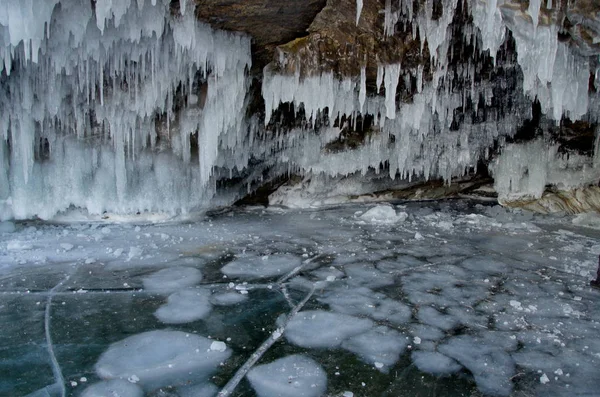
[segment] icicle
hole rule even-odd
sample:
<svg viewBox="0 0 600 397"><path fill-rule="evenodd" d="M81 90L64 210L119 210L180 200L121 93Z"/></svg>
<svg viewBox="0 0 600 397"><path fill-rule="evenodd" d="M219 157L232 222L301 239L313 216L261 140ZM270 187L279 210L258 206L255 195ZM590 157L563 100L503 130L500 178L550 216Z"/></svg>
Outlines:
<svg viewBox="0 0 600 397"><path fill-rule="evenodd" d="M396 118L396 96L397 88L399 80L401 68L401 64L393 64L385 66L385 75L384 79L385 87L385 94L386 114L387 118L392 119Z"/></svg>
<svg viewBox="0 0 600 397"><path fill-rule="evenodd" d="M362 11L363 5L363 0L356 0L356 8L357 6L356 15L356 25L358 25Z"/></svg>
<svg viewBox="0 0 600 397"><path fill-rule="evenodd" d="M381 90L382 85L385 72L384 65L378 64L377 70L376 85L377 92L378 94Z"/></svg>
<svg viewBox="0 0 600 397"><path fill-rule="evenodd" d="M539 21L539 17L541 5L541 0L529 0L529 3L528 12L532 19L534 36L535 36L537 29L537 28Z"/></svg>
<svg viewBox="0 0 600 397"><path fill-rule="evenodd" d="M359 98L360 110L359 108L360 113L364 115L364 105L366 98L366 68L363 66L361 69L361 76L360 85Z"/></svg>

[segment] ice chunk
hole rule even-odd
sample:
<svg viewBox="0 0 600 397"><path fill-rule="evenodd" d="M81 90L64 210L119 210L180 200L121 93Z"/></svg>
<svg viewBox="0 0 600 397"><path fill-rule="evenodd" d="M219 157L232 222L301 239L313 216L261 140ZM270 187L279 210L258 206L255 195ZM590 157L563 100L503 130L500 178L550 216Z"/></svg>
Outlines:
<svg viewBox="0 0 600 397"><path fill-rule="evenodd" d="M343 341L348 338L364 332L373 327L373 322L367 319L363 319L347 315L315 310L316 311L303 311L294 316L290 321L285 331L285 337L291 342L299 346L319 348L332 347L340 346Z"/></svg>
<svg viewBox="0 0 600 397"><path fill-rule="evenodd" d="M317 362L303 355L292 355L272 362L267 364L257 366L250 370L247 377L259 397L269 397L273 396L284 397L318 397L324 395L326 391L327 381L326 373Z"/></svg>
<svg viewBox="0 0 600 397"><path fill-rule="evenodd" d="M428 306L420 307L417 317L422 323L429 325L434 326L446 331L450 330L458 325L458 322L456 318L440 313L435 309Z"/></svg>
<svg viewBox="0 0 600 397"><path fill-rule="evenodd" d="M202 273L198 269L187 267L174 267L163 269L143 279L143 284L145 289L151 292L170 293L185 288L193 286L200 282L202 279Z"/></svg>
<svg viewBox="0 0 600 397"><path fill-rule="evenodd" d="M111 397L115 396L122 397L143 397L144 395L143 389L139 386L123 379L114 379L105 381L94 384L87 388L82 392L81 397Z"/></svg>
<svg viewBox="0 0 600 397"><path fill-rule="evenodd" d="M215 294L210 297L210 302L215 305L222 306L226 306L235 305L245 301L249 298L245 295L235 292L226 292L224 293Z"/></svg>
<svg viewBox="0 0 600 397"><path fill-rule="evenodd" d="M373 364L377 362L382 364L378 369L382 372L387 373L390 367L396 363L408 344L408 342L404 336L396 331L384 326L379 326L361 334L351 337L342 343L342 348L350 351L356 354L365 362L369 364Z"/></svg>
<svg viewBox="0 0 600 397"><path fill-rule="evenodd" d="M156 310L155 315L161 322L169 324L181 324L206 318L211 311L212 307L209 301L210 292L204 289L188 289L173 293L168 298L167 303Z"/></svg>
<svg viewBox="0 0 600 397"><path fill-rule="evenodd" d="M438 352L432 352L414 351L411 356L413 362L420 371L438 376L443 375L448 375L459 371L462 367L454 360Z"/></svg>
<svg viewBox="0 0 600 397"><path fill-rule="evenodd" d="M393 224L398 222L402 222L406 220L408 216L405 212L401 212L397 214L393 207L386 205L379 205L370 209L366 212L360 216L360 219L367 222L377 224Z"/></svg>
<svg viewBox="0 0 600 397"><path fill-rule="evenodd" d="M472 373L480 391L493 396L509 396L512 390L512 378L515 373L515 364L512 358L505 351L500 349L474 337L465 335L461 335L450 339L447 343L439 346L437 351L454 359L468 369Z"/></svg>
<svg viewBox="0 0 600 397"><path fill-rule="evenodd" d="M213 341L210 346L210 350L215 351L222 352L226 351L227 347L225 343L220 341Z"/></svg>
<svg viewBox="0 0 600 397"><path fill-rule="evenodd" d="M411 309L407 306L399 302L387 298L382 294L376 293L366 288L346 288L342 287L331 290L318 300L324 303L328 304L333 311L353 315L367 316L373 319L378 320L388 321L395 324L403 324L409 321L412 315Z"/></svg>
<svg viewBox="0 0 600 397"><path fill-rule="evenodd" d="M300 258L292 255L272 255L270 256L241 257L228 264L221 269L221 272L229 277L238 277L246 279L256 279L267 278L284 275L300 265L301 262Z"/></svg>
<svg viewBox="0 0 600 397"><path fill-rule="evenodd" d="M225 361L231 355L231 350L219 351L211 350L210 346L214 341L198 335L177 331L157 330L135 335L113 344L100 357L95 367L98 376L104 379L126 379L135 377L139 380L139 384L145 388L151 389L171 385L186 384L192 379L206 379L215 371L220 363Z"/></svg>
<svg viewBox="0 0 600 397"><path fill-rule="evenodd" d="M3 221L5 222L0 222L0 233L12 233L14 232L16 228L14 223L9 221Z"/></svg>

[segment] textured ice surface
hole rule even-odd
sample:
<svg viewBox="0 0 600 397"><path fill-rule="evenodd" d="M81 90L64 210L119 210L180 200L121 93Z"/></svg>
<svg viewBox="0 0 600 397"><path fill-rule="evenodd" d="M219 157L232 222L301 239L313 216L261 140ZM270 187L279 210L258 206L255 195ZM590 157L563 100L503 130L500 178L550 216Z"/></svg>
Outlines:
<svg viewBox="0 0 600 397"><path fill-rule="evenodd" d="M337 347L346 339L350 337L366 331L373 327L373 322L367 319L363 319L343 314L332 313L323 311L302 311L292 318L285 332L286 338L291 342L299 346L306 347L322 348L329 347Z"/></svg>
<svg viewBox="0 0 600 397"><path fill-rule="evenodd" d="M213 306L209 303L210 291L203 289L187 289L172 294L167 298L167 303L156 310L155 315L161 322L168 324L180 324L194 321L205 318L210 312Z"/></svg>
<svg viewBox="0 0 600 397"><path fill-rule="evenodd" d="M386 372L396 363L408 344L408 342L404 336L398 332L387 327L381 326L372 329L364 333L351 337L342 343L342 348L350 351L358 355L365 362L371 364L379 363L383 365L375 365L381 372Z"/></svg>
<svg viewBox="0 0 600 397"><path fill-rule="evenodd" d="M177 291L183 288L194 286L202 280L202 273L198 269L187 267L173 267L171 268L163 269L144 278L143 281L144 288L149 291L154 292L167 293Z"/></svg>
<svg viewBox="0 0 600 397"><path fill-rule="evenodd" d="M496 396L506 396L510 395L512 388L511 378L515 375L516 366L514 361L510 355L499 346L489 344L480 339L465 335L461 335L453 338L438 348L440 352L454 359L471 371L477 383L478 388L485 394Z"/></svg>
<svg viewBox="0 0 600 397"><path fill-rule="evenodd" d="M364 221L376 224L391 224L399 222L402 222L407 219L408 215L404 212L397 213L393 207L386 205L379 205L370 209L360 216L359 218Z"/></svg>
<svg viewBox="0 0 600 397"><path fill-rule="evenodd" d="M108 350L102 354L96 365L96 370L99 376L104 379L124 379L136 381L145 388L150 389L166 385L179 384L187 384L192 380L208 380L208 376L216 370L219 364L227 359L231 354L231 350L219 351L211 350L210 346L214 342L204 337L179 331L170 331L158 330L131 336L121 341L112 344Z"/></svg>
<svg viewBox="0 0 600 397"><path fill-rule="evenodd" d="M247 376L249 381L259 397L318 397L323 395L326 391L327 379L327 375L320 365L313 360L303 355L294 355L279 359L267 364L257 366L250 371Z"/></svg>
<svg viewBox="0 0 600 397"><path fill-rule="evenodd" d="M284 275L299 265L301 260L297 257L289 255L273 255L271 256L241 257L226 265L221 270L224 274L230 277L238 277L246 279L254 279L267 278Z"/></svg>
<svg viewBox="0 0 600 397"><path fill-rule="evenodd" d="M222 306L226 306L235 305L242 302L246 301L248 299L247 295L236 292L227 292L214 294L210 297L210 302L215 305Z"/></svg>
<svg viewBox="0 0 600 397"><path fill-rule="evenodd" d="M143 389L139 386L125 379L114 379L97 383L85 389L81 395L81 397L143 397L144 395Z"/></svg>
<svg viewBox="0 0 600 397"><path fill-rule="evenodd" d="M411 355L411 359L420 371L438 376L443 375L449 375L458 371L462 368L456 361L438 352L432 352L414 351Z"/></svg>
<svg viewBox="0 0 600 397"><path fill-rule="evenodd" d="M159 395L157 387L174 394L196 396L205 385L213 396L216 388L207 384L214 375L221 385L232 377L265 341L277 341L256 364L273 362L299 351L317 361L329 379L324 395L340 396L347 391L370 396L430 393L433 375L439 394L527 395L557 397L595 395L600 386L596 370L600 364L600 312L596 303L597 293L588 286L597 269L600 236L597 229L575 225L571 216L552 217L470 202L451 202L405 203L410 222L389 225L361 223L356 214L372 208L365 205L350 205L315 211L237 209L185 224L106 225L98 223L48 224L40 222L16 223L15 232L0 235L0 355L0 395L18 396L61 389L50 367L44 326L45 311L48 306L50 336L68 393L79 395L98 380L95 365L111 371L110 379L134 380L148 395ZM260 259L267 254L269 258L285 257L302 267L289 281L234 280L219 271L232 257ZM207 307L207 301L214 307L195 324L163 324L153 315L158 308L181 308L184 316ZM284 328L292 310L307 297L308 301ZM250 383L243 381L233 393L250 393ZM143 252L126 263L131 247L137 247ZM186 298L187 291L202 293L202 299L195 295ZM454 225L450 228L439 228L440 221ZM539 382L545 373L549 382ZM46 305L52 289L52 303ZM424 239L413 238L418 231Z"/></svg>

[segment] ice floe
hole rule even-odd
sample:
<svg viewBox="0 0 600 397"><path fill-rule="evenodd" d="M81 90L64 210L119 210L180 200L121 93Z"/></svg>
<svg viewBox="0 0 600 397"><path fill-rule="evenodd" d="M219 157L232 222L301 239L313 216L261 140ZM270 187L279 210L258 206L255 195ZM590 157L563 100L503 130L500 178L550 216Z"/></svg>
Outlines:
<svg viewBox="0 0 600 397"><path fill-rule="evenodd" d="M112 344L107 351L102 354L95 367L99 377L103 379L125 379L137 383L148 390L167 385L183 385L196 382L206 382L208 378L217 368L220 363L225 361L231 354L231 350L227 348L223 351L211 349L211 345L215 341L204 337L179 331L157 330L131 336L118 342Z"/></svg>
<svg viewBox="0 0 600 397"><path fill-rule="evenodd" d="M272 362L254 367L247 375L249 381L259 397L318 397L324 395L327 385L327 375L320 365L313 360L303 355L292 355Z"/></svg>

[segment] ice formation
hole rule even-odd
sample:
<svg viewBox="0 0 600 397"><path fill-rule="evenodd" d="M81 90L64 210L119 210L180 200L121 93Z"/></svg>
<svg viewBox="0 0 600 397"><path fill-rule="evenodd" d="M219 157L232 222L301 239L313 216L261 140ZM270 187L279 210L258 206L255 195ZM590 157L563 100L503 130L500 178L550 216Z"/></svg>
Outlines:
<svg viewBox="0 0 600 397"><path fill-rule="evenodd" d="M456 0L441 1L442 14L434 18L432 1L417 10L413 10L413 1L385 2L384 33L392 36L399 26L412 27L413 37L420 37L422 50L427 46L431 59L431 77L425 77L423 65L409 68L395 63L377 65L376 91L386 88L384 98L365 94L365 67L361 67L359 76L338 77L323 71L305 76L297 69L295 75L287 76L275 71L271 65L265 68L263 90L266 106L266 123L281 103L291 103L296 111L303 109L310 126L318 124L317 120L325 114L331 122L316 133L308 129L296 129L293 134L277 134L275 142L264 145L258 152L277 155L284 171L308 175L307 179L324 176L336 181L359 174L387 172L392 179L439 178L449 181L475 169L480 160L489 160L489 149L498 143L501 148L531 114L531 101L538 100L545 118L559 123L563 117L595 121L598 95L589 90L590 74L596 72L593 59L559 38L560 24L554 15L549 19L541 8L551 8L552 4L532 0L526 13L505 0L469 1L473 24L456 28L454 20L459 5ZM472 43L476 52L488 54L504 74L522 72L523 78L516 74L517 91L508 93L507 82L498 77L497 86L478 77L484 68L481 59L467 59L458 67L452 64L455 50L450 47L452 40L457 34L463 36L466 43ZM328 150L332 142L343 141L343 135L349 130L360 130L359 117L374 117L373 126L360 146L346 151ZM416 82L416 91L407 102L397 103L398 90L412 86L411 80ZM517 64L506 61L506 44L509 38L516 44ZM495 108L503 95L511 96L512 110ZM502 179L512 178L505 167L496 167L496 175ZM578 178L569 187L580 186L588 182L587 178ZM561 161L553 158L553 168L561 168ZM287 197L276 197L277 202L287 203ZM460 112L465 116L457 123L456 116ZM498 64L499 55L504 55L503 64ZM510 190L503 189L501 195L509 194Z"/></svg>
<svg viewBox="0 0 600 397"><path fill-rule="evenodd" d="M108 396L131 397L144 397L143 388L124 379L114 379L97 383L85 389L81 395L81 397L103 397Z"/></svg>
<svg viewBox="0 0 600 397"><path fill-rule="evenodd" d="M212 307L209 301L210 291L203 289L186 289L174 293L169 296L166 304L162 306L155 312L155 316L162 322L168 324L181 324L191 322L205 318L210 312Z"/></svg>
<svg viewBox="0 0 600 397"><path fill-rule="evenodd" d="M95 215L105 212L130 213L140 211L185 211L204 204L215 193L211 176L220 152L227 150L240 139L246 88L245 70L250 64L250 40L240 35L218 32L196 21L190 5L181 0L181 15L171 15L169 0L136 1L109 1L52 0L43 2L6 0L2 2L0 14L0 63L4 73L0 79L0 103L3 110L0 122L0 218L49 217L72 206L84 208ZM191 146L192 135L197 135L197 150ZM189 166L193 156L198 163L196 167Z"/></svg>
<svg viewBox="0 0 600 397"><path fill-rule="evenodd" d="M322 396L326 392L327 380L327 375L320 365L313 360L303 355L292 355L275 361L270 363L254 367L247 375L249 381L259 397L268 397L272 396L289 397L315 397Z"/></svg>
<svg viewBox="0 0 600 397"><path fill-rule="evenodd" d="M227 359L231 354L231 350L227 348L222 351L213 350L209 347L214 341L204 337L179 331L157 330L131 336L121 341L112 344L108 350L102 354L96 365L96 372L101 379L126 379L133 383L137 383L148 390L166 385L175 384L188 385L192 383L191 379L207 381L209 377L217 368L219 364Z"/></svg>
<svg viewBox="0 0 600 397"><path fill-rule="evenodd" d="M229 277L238 277L244 279L255 279L266 278L284 275L295 268L300 265L300 259L291 255L275 255L270 256L241 257L229 263L221 269L221 272Z"/></svg>
<svg viewBox="0 0 600 397"><path fill-rule="evenodd" d="M144 278L143 283L145 289L151 292L170 293L178 291L183 288L191 287L202 281L202 273L197 269L189 267L173 267L169 268L163 269Z"/></svg>
<svg viewBox="0 0 600 397"><path fill-rule="evenodd" d="M524 144L510 144L506 146L501 154L491 166L495 179L495 187L499 194L499 199L507 201L536 199L541 197L547 185L553 185L565 190L570 190L578 187L596 183L600 178L600 152L597 139L593 157L575 154L568 155L560 153L558 144L549 144L542 139L538 139Z"/></svg>
<svg viewBox="0 0 600 397"><path fill-rule="evenodd" d="M563 117L595 122L600 104L597 93L590 92L591 75L597 89L600 79L597 54L576 50L572 44L559 40L562 22L551 1L531 0L526 11L505 0L472 0L464 4L456 0L427 1L416 9L412 0L385 0L382 34L389 38L403 29L410 39L420 40L420 53L430 55L420 62L376 61L374 66L361 59L354 75L339 76L328 70L308 71L299 69L287 76L275 62L264 68L261 91L265 104L265 117L246 114L248 71L251 66L250 37L218 31L196 21L193 1L179 1L178 13L170 8L171 1L49 0L37 5L33 0L3 0L0 15L0 202L0 219L48 218L76 206L92 214L154 212L182 214L221 203L230 204L241 193L222 190L216 196L218 179L249 186L262 180L265 169L273 176L285 174L339 178L382 174L403 181L438 178L448 182L475 170L480 162L489 161L491 147L505 148L494 169L501 197L514 197L529 181L516 179L518 164L508 164L518 150L504 144L531 115L531 101L539 101L544 118L559 123ZM279 128L275 119L282 104L304 114L307 122L290 130ZM357 131L365 139L350 150L334 150L335 144L345 144L346 135ZM376 95L367 92L369 73L377 68ZM473 54L462 59L456 54L458 46L472 46ZM486 78L489 54L499 76ZM364 1L356 0L356 24L360 24ZM564 162L550 152L551 169L559 169ZM524 187L529 196L539 196L539 186ZM516 64L507 56L514 40ZM546 183L555 183L550 170ZM576 181L585 184L589 173Z"/></svg>

